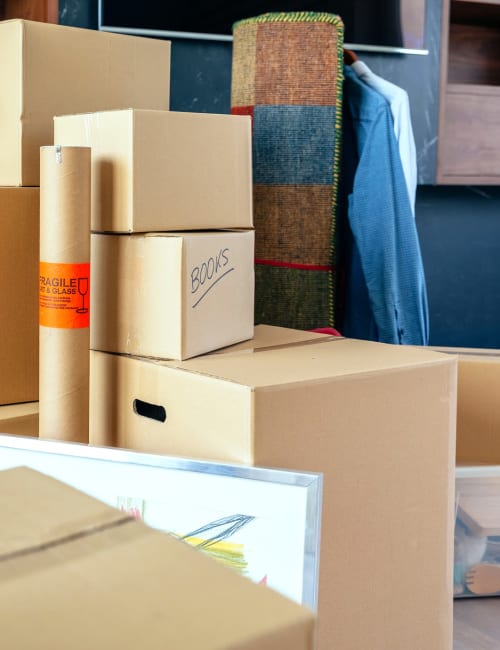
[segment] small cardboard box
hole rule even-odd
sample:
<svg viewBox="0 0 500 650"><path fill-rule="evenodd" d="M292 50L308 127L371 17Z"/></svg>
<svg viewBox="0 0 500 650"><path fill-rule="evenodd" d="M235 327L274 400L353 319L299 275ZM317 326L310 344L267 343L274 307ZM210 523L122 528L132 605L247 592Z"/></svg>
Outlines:
<svg viewBox="0 0 500 650"><path fill-rule="evenodd" d="M91 318L91 349L167 359L184 359L211 351L252 337L254 328L254 231L209 231L123 235L93 234L91 238L91 277L92 295Z"/></svg>
<svg viewBox="0 0 500 650"><path fill-rule="evenodd" d="M16 404L0 406L0 434L11 434L34 437L38 437L38 422L39 406L38 402L29 402Z"/></svg>
<svg viewBox="0 0 500 650"><path fill-rule="evenodd" d="M39 188L12 188L0 187L0 298L1 302L0 315L0 405L38 400L38 277L39 255Z"/></svg>
<svg viewBox="0 0 500 650"><path fill-rule="evenodd" d="M82 115L65 115L54 119L54 142L63 145L80 145L92 147L92 200L91 221L93 230L99 232L157 232L162 231L252 227L251 122L248 116L138 110L121 110Z"/></svg>
<svg viewBox="0 0 500 650"><path fill-rule="evenodd" d="M53 144L53 116L57 114L127 107L169 109L170 63L170 43L166 41L128 36L45 23L20 20L0 21L0 185L22 186L39 186L40 146Z"/></svg>
<svg viewBox="0 0 500 650"><path fill-rule="evenodd" d="M452 557L454 510L454 472L456 393L456 357L426 350L257 326L253 341L220 352L181 362L158 362L96 352L91 353L91 443L247 464L324 473L323 508L319 595L319 649L421 650L426 647L452 650Z"/></svg>
<svg viewBox="0 0 500 650"><path fill-rule="evenodd" d="M310 611L262 585L257 585L177 539L149 528L125 514L89 497L66 485L28 468L17 468L0 472L0 507L3 519L0 537L0 606L2 613L2 645L10 650L24 650L35 647L56 650L105 650L159 649L208 650L314 650L314 616Z"/></svg>

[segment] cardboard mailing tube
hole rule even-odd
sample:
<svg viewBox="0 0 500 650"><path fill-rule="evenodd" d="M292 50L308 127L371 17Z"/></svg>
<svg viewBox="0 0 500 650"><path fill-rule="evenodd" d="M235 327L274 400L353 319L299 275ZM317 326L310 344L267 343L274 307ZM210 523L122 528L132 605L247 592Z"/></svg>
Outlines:
<svg viewBox="0 0 500 650"><path fill-rule="evenodd" d="M39 437L89 443L89 372L90 262L90 147L47 146L41 147L40 160L40 262L39 295Z"/></svg>

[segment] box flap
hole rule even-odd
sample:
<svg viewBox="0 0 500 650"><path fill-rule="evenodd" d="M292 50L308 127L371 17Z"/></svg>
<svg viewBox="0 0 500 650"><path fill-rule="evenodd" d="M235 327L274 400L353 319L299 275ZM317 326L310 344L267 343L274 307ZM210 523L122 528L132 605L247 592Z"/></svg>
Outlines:
<svg viewBox="0 0 500 650"><path fill-rule="evenodd" d="M14 416L13 417L0 420L0 434L19 435L23 436L38 437L39 427L39 416L38 411L30 414Z"/></svg>
<svg viewBox="0 0 500 650"><path fill-rule="evenodd" d="M76 535L59 544L48 544L34 552L0 558L0 606L2 613L2 643L8 650L23 650L34 647L55 650L87 650L91 648L98 650L178 650L312 650L314 641L314 617L311 612L262 585L257 585L181 541L128 518L122 525L104 526L94 534ZM33 539L42 538L47 515L56 530L59 516L64 530L73 510L77 530L84 519L98 521L108 508L58 482L47 479L31 469L0 472L0 490L3 505L9 504L9 524L1 527L0 540L10 530L9 536L26 535ZM48 498L58 507L47 508ZM30 521L22 512L30 510ZM72 522L68 529L76 529Z"/></svg>
<svg viewBox="0 0 500 650"><path fill-rule="evenodd" d="M352 375L369 374L425 365L449 362L449 356L422 348L393 345L350 339L317 335L317 339L271 346L253 350L251 354L243 348L240 353L223 353L207 355L180 362L158 362L184 370L238 383L255 388L328 380Z"/></svg>
<svg viewBox="0 0 500 650"><path fill-rule="evenodd" d="M276 326L260 324L255 326L254 331L254 338L213 352L210 354L230 354L244 352L252 352L263 348L288 346L292 344L300 344L307 341L316 341L320 339L330 338L329 335L308 331L298 330Z"/></svg>
<svg viewBox="0 0 500 650"><path fill-rule="evenodd" d="M39 421L38 415L39 413L39 402L26 402L28 403L13 404L0 406L0 434L13 434L25 436L38 437Z"/></svg>
<svg viewBox="0 0 500 650"><path fill-rule="evenodd" d="M69 487L61 491L61 483L49 477L26 468L17 468L0 472L0 510L2 514L2 528L0 536L0 562L5 556L22 553L34 548L43 546L80 533L85 533L106 525L110 525L128 519L123 513L88 497Z"/></svg>
<svg viewBox="0 0 500 650"><path fill-rule="evenodd" d="M498 406L498 397L500 393L500 350L486 349L440 348L442 352L458 354L457 432L457 463L500 464L500 410Z"/></svg>
<svg viewBox="0 0 500 650"><path fill-rule="evenodd" d="M180 237L184 239L195 238L210 238L219 237L225 233L251 233L254 229L232 228L220 228L216 230L182 230L163 232L133 233L129 235L122 233L117 233L123 236L165 238L178 238Z"/></svg>
<svg viewBox="0 0 500 650"><path fill-rule="evenodd" d="M28 402L9 404L0 406L0 429L3 422L7 420L16 419L20 417L29 416L39 413L39 404L36 400L32 402Z"/></svg>

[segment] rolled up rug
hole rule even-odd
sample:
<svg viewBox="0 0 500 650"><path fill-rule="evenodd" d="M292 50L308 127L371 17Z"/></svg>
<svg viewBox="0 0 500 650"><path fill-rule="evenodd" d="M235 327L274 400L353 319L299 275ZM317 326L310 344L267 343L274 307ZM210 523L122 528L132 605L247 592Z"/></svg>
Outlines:
<svg viewBox="0 0 500 650"><path fill-rule="evenodd" d="M233 47L231 113L251 115L253 122L253 156L254 220L256 235L256 267L255 322L301 329L335 326L335 231L340 154L343 66L343 24L341 18L334 14L310 12L266 13L237 22L233 27Z"/></svg>

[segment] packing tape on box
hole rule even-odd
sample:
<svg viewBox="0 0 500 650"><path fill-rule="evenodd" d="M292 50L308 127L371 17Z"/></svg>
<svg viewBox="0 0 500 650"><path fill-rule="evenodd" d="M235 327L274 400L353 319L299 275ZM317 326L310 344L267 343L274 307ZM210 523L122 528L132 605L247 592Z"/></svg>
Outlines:
<svg viewBox="0 0 500 650"><path fill-rule="evenodd" d="M301 340L252 348L253 347L247 347L249 348L242 347L233 351L227 348L226 348L210 353L214 355L221 354L227 355L232 354L240 354L244 352L253 353L269 351L273 350L286 349L294 347L298 347L333 341L343 340L346 337L335 335L318 335L318 338L307 340Z"/></svg>

